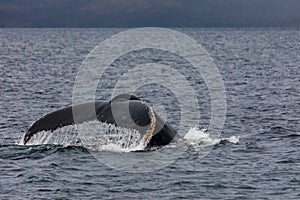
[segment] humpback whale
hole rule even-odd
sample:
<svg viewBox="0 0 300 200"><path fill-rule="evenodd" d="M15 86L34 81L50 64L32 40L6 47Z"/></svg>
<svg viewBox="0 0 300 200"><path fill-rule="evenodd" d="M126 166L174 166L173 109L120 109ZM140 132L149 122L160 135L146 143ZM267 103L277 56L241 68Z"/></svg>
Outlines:
<svg viewBox="0 0 300 200"><path fill-rule="evenodd" d="M65 126L97 120L103 123L112 124L116 126L132 129L139 131L147 149L154 146L163 146L168 144L177 138L177 132L166 122L160 117L157 114L146 102L135 96L130 94L121 94L108 101L101 101L89 102L71 106L47 114L33 123L28 129L23 138L23 144L26 145L31 138L36 134L42 131L52 131ZM95 108L92 114L89 108ZM76 114L73 114L75 110Z"/></svg>

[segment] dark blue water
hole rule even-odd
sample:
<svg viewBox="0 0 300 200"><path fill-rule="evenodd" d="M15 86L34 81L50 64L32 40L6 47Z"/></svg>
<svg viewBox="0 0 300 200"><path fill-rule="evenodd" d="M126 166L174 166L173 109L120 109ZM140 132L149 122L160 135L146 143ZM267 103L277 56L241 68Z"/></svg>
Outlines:
<svg viewBox="0 0 300 200"><path fill-rule="evenodd" d="M190 147L182 156L169 165L147 173L131 173L109 167L96 158L89 148L82 146L46 143L42 145L24 146L18 144L29 125L45 114L72 104L73 84L82 62L92 49L103 40L123 30L121 29L0 29L0 167L0 199L118 199L122 198L131 199L258 199L300 199L300 193L300 62L300 30L293 29L177 29L198 41L208 52L215 62L221 73L226 91L227 111L225 124L219 141L210 143L211 147L207 156L199 156L201 150ZM172 91L154 84L139 88L135 93L151 104L158 102L163 106L172 125L177 128L180 117L180 109ZM122 69L138 63L154 62L172 65L175 69L188 64L171 54L163 54L159 52L147 50L141 52L134 52L121 58L114 63L115 69ZM210 97L204 82L197 74L188 71L184 73L198 94L201 114L201 123L194 126L202 129L208 127L210 116ZM173 146L160 150L145 152L97 152L100 156L108 158L120 155L126 159L136 155L146 163L151 156L157 156L158 160L167 158ZM110 98L111 91L116 83L118 71L106 71L106 78L99 82L96 98L104 100ZM225 139L233 136L240 138L237 143Z"/></svg>

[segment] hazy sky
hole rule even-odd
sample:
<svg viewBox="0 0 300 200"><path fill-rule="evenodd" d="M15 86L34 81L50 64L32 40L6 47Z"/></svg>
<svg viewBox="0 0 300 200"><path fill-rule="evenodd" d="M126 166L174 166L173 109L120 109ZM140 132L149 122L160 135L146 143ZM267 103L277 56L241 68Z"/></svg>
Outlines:
<svg viewBox="0 0 300 200"><path fill-rule="evenodd" d="M263 26L274 27L278 26L293 27L300 27L300 0L0 0L0 27L131 27L152 26L175 27L259 27Z"/></svg>

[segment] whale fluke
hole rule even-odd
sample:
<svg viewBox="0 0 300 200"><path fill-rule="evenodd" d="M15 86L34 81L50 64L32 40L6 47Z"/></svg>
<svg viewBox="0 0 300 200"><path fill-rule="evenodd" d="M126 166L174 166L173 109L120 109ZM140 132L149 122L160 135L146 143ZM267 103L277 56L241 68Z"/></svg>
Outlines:
<svg viewBox="0 0 300 200"><path fill-rule="evenodd" d="M123 127L131 129L135 129L139 131L143 137L144 141L148 147L157 146L161 146L169 144L177 135L176 131L166 122L160 118L150 106L139 98L130 94L121 94L108 101L103 101L89 102L71 106L49 113L34 122L28 129L23 138L23 143L25 146L33 136L39 132L44 131L53 131L59 128L70 125L82 123L84 122L97 120L104 123L113 124L116 126ZM94 107L93 113L89 110ZM129 116L125 115L127 114L129 108ZM75 110L77 115L73 115ZM112 104L114 109L112 111Z"/></svg>

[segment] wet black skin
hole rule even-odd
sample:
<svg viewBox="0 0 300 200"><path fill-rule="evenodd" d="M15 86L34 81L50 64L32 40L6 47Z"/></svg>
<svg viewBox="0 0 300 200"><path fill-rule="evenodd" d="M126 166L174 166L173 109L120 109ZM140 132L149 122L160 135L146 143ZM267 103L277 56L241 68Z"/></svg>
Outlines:
<svg viewBox="0 0 300 200"><path fill-rule="evenodd" d="M138 98L132 95L126 94L122 94L115 97L110 101L106 102L104 101L90 102L67 107L48 114L39 119L31 125L24 136L23 141L24 146L30 140L32 136L41 131L53 131L61 127L95 120L106 123L113 124L120 127L131 128L135 128L143 134L145 134L150 126L151 122L151 115L149 111L149 107ZM154 134L151 138L147 146L147 148L166 145L173 141L177 136L176 131L166 122L164 122L155 112L156 122ZM122 115L123 111L128 110L128 104L129 106L130 120L126 120L116 122L114 118ZM86 111L94 105L96 113L94 115ZM111 107L112 101L117 111L113 116ZM74 108L78 114L73 116L73 112ZM74 120L74 116L77 118ZM132 124L133 121L136 124Z"/></svg>

